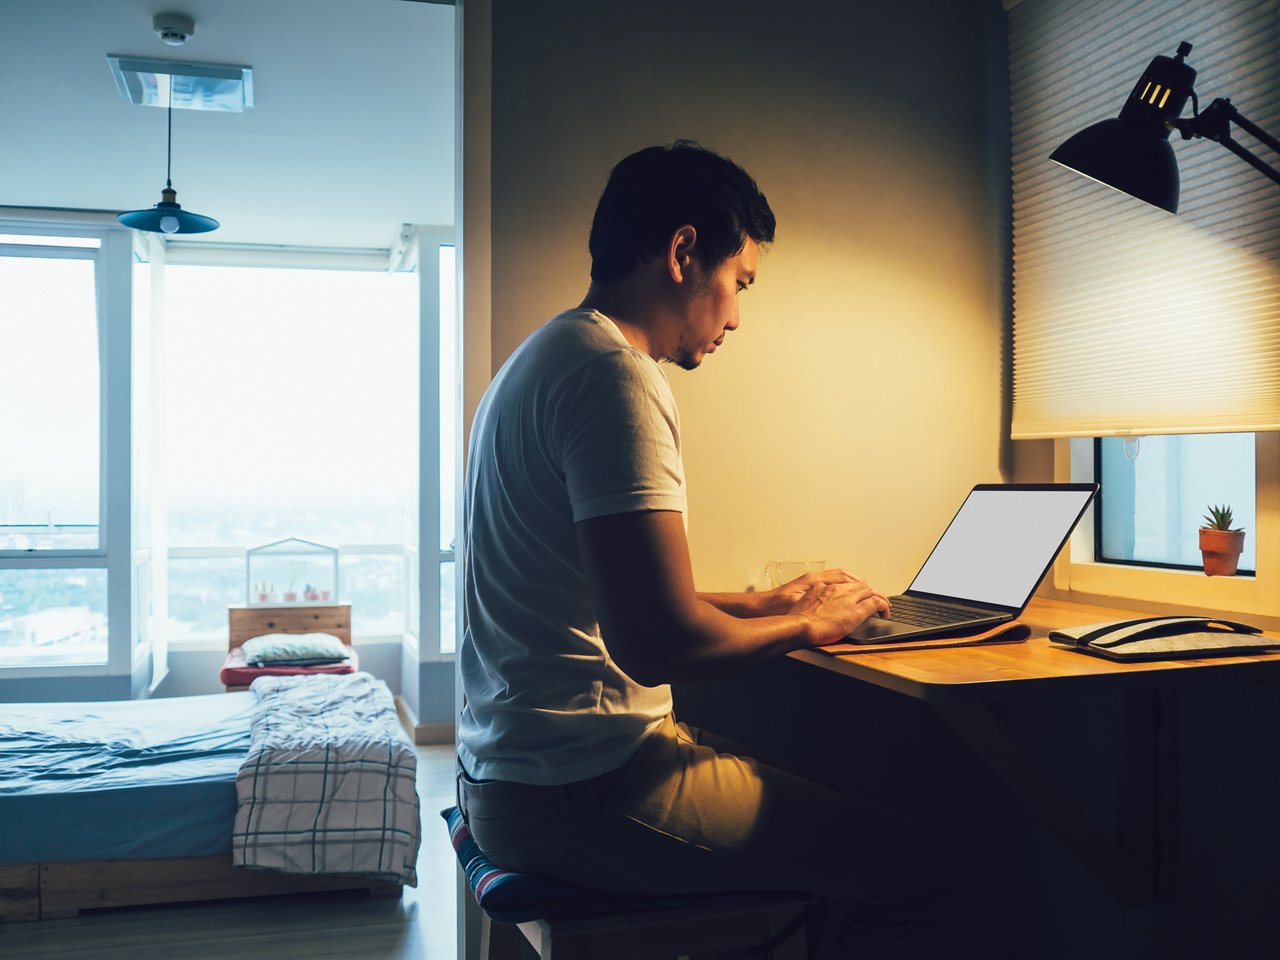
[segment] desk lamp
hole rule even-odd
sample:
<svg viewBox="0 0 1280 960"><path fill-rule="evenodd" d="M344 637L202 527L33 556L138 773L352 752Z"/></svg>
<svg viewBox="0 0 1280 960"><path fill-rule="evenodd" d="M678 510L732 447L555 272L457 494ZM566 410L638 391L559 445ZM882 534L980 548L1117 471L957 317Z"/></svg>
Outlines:
<svg viewBox="0 0 1280 960"><path fill-rule="evenodd" d="M1233 122L1270 148L1280 154L1280 142L1243 117L1227 98L1217 98L1201 113L1193 86L1197 72L1183 61L1193 46L1185 40L1179 44L1175 58L1159 55L1154 57L1134 87L1118 116L1092 125L1070 137L1050 155L1050 159L1092 179L1176 214L1180 182L1175 155L1168 136L1176 128L1184 140L1199 137L1217 141L1279 184L1280 172L1231 138L1229 125ZM1179 117L1189 97L1193 102L1193 116L1185 119Z"/></svg>

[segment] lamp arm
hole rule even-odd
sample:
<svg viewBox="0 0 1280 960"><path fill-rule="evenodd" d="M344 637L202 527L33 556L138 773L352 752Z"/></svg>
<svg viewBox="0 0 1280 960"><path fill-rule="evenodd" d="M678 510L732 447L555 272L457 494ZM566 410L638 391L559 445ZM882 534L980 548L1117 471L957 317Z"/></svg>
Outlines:
<svg viewBox="0 0 1280 960"><path fill-rule="evenodd" d="M1169 126L1179 131L1184 139L1202 137L1220 143L1274 181L1280 185L1280 171L1252 153L1230 136L1230 122L1236 124L1272 150L1280 155L1280 142L1238 112L1228 98L1217 98L1205 110L1190 118L1168 120Z"/></svg>

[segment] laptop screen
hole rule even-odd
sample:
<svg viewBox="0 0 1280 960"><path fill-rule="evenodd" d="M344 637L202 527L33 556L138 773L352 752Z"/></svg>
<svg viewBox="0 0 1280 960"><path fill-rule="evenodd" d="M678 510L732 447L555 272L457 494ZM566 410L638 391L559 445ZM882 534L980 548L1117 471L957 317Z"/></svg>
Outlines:
<svg viewBox="0 0 1280 960"><path fill-rule="evenodd" d="M909 590L1019 609L1025 604L1064 543L1095 490L1092 485L1065 485L1035 489L1012 487L978 487L972 491L911 584Z"/></svg>

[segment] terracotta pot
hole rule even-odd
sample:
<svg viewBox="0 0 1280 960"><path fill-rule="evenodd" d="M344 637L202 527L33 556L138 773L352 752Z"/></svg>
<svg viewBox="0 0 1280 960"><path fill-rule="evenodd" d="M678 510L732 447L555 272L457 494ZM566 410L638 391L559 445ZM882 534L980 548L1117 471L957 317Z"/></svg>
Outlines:
<svg viewBox="0 0 1280 960"><path fill-rule="evenodd" d="M1245 530L1219 530L1207 528L1199 528L1199 542L1202 553L1205 573L1210 576L1231 576L1236 573L1239 556L1243 549L1245 534Z"/></svg>

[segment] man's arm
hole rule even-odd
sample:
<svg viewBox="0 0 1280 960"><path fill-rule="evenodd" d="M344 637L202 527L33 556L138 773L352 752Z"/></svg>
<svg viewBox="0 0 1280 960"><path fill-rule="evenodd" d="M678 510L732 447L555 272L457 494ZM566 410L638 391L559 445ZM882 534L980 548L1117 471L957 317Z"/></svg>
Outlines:
<svg viewBox="0 0 1280 960"><path fill-rule="evenodd" d="M725 613L740 618L751 618L767 615L773 607L767 600L765 592L757 592L739 593L718 593L698 592L696 597Z"/></svg>
<svg viewBox="0 0 1280 960"><path fill-rule="evenodd" d="M885 597L856 578L840 583L814 582L785 613L745 619L725 612L696 594L682 516L675 511L647 511L616 514L581 521L575 525L579 546L606 645L616 663L638 683L650 685L706 679L727 675L748 665L795 649L836 642L869 616L890 609Z"/></svg>
<svg viewBox="0 0 1280 960"><path fill-rule="evenodd" d="M736 617L747 618L784 614L790 610L813 585L820 583L860 582L858 578L841 568L805 574L800 577L767 591L741 592L698 592L697 597L721 611Z"/></svg>

